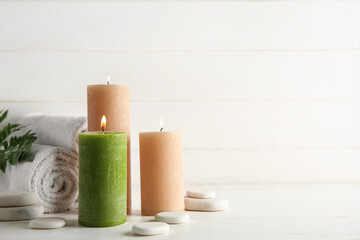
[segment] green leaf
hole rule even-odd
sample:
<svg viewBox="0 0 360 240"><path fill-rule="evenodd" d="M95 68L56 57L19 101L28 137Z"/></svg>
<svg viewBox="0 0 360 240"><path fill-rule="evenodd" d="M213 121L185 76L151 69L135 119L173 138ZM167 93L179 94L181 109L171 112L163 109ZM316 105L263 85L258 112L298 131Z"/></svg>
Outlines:
<svg viewBox="0 0 360 240"><path fill-rule="evenodd" d="M18 160L22 152L23 151L17 150L19 151L14 151L10 153L9 159L9 163L12 165L15 165L20 162Z"/></svg>
<svg viewBox="0 0 360 240"><path fill-rule="evenodd" d="M31 152L26 151L28 152L22 152L22 153L18 161L20 163L27 162L31 162L32 160L33 158L34 160L35 154L36 153L29 151Z"/></svg>
<svg viewBox="0 0 360 240"><path fill-rule="evenodd" d="M8 110L3 111L5 110L0 110L0 115L1 113L0 118L0 123L7 117L8 111Z"/></svg>
<svg viewBox="0 0 360 240"><path fill-rule="evenodd" d="M5 173L6 166L7 164L4 153L4 150L0 150L0 170Z"/></svg>
<svg viewBox="0 0 360 240"><path fill-rule="evenodd" d="M20 130L23 126L18 124L14 124L8 123L0 132L0 170L5 173L8 164L13 165L25 162L33 162L35 155L31 150L33 142L37 139L36 134L32 132L32 130L27 131L24 135L18 136L10 136L14 133ZM0 123L6 118L8 111L0 110ZM7 139L10 137L9 141Z"/></svg>
<svg viewBox="0 0 360 240"><path fill-rule="evenodd" d="M2 161L1 163L0 161L0 170L4 173L5 173L7 164L6 161Z"/></svg>
<svg viewBox="0 0 360 240"><path fill-rule="evenodd" d="M0 131L0 142L1 142L5 141L8 136L13 133L18 131L22 128L21 125L17 124L13 124L9 123Z"/></svg>

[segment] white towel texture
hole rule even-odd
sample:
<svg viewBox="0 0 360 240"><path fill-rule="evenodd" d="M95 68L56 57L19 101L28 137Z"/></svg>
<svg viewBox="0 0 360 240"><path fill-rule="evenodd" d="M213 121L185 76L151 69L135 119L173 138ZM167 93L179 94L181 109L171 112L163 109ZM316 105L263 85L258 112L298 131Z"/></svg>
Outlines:
<svg viewBox="0 0 360 240"><path fill-rule="evenodd" d="M24 115L13 118L11 122L20 124L25 126L18 134L23 134L27 131L31 129L36 133L37 139L35 143L54 146L62 147L70 149L78 153L78 135L79 133L87 130L87 121L86 117L59 116L55 115L35 114L30 115Z"/></svg>
<svg viewBox="0 0 360 240"><path fill-rule="evenodd" d="M76 208L76 203L78 196L78 155L72 151L61 147L57 147L35 144L33 144L33 150L36 154L33 162L29 162L16 165L17 166L8 165L5 174L0 171L0 191L10 191L27 190L37 193L38 197L39 203L43 205L46 213L53 213L65 211L71 209Z"/></svg>

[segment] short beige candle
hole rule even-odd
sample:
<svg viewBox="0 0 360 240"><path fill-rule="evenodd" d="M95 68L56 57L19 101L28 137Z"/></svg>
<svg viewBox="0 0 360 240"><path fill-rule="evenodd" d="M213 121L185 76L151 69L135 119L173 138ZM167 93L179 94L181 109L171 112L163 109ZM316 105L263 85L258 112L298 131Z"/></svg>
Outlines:
<svg viewBox="0 0 360 240"><path fill-rule="evenodd" d="M131 159L130 136L130 90L128 86L109 84L101 84L97 85L87 85L87 92L88 131L102 131L100 121L103 115L105 115L107 119L106 124L106 131L123 132L127 132L127 212L131 213Z"/></svg>
<svg viewBox="0 0 360 240"><path fill-rule="evenodd" d="M182 160L182 132L174 131L172 132L148 132L140 133L139 137L140 145L140 160L141 182L141 211L142 215L152 216L160 212L169 211L184 211L183 171Z"/></svg>

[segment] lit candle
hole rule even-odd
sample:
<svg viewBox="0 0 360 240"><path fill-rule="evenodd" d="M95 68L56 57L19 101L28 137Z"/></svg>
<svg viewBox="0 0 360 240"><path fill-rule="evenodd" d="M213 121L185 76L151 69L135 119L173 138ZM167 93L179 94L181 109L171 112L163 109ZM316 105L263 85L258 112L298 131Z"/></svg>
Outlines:
<svg viewBox="0 0 360 240"><path fill-rule="evenodd" d="M106 117L103 115L100 127L103 131L79 133L79 224L91 227L108 227L118 225L126 222L127 206L127 137L126 133L120 132L109 132L105 131L106 127Z"/></svg>
<svg viewBox="0 0 360 240"><path fill-rule="evenodd" d="M182 134L178 131L170 131L172 132L163 131L163 123L161 119L160 124L160 132L144 132L139 134L140 148L140 160L141 182L141 211L142 215L152 216L160 212L169 211L184 211L183 173L182 172Z"/></svg>
<svg viewBox="0 0 360 240"><path fill-rule="evenodd" d="M127 134L127 164L128 168L127 177L128 175L127 184L127 208L127 212L131 213L131 160L130 137L130 90L128 86L110 84L110 78L108 75L106 84L92 85L87 86L87 100L88 122L88 131L102 131L99 124L99 120L105 114L107 118L107 131L126 132Z"/></svg>

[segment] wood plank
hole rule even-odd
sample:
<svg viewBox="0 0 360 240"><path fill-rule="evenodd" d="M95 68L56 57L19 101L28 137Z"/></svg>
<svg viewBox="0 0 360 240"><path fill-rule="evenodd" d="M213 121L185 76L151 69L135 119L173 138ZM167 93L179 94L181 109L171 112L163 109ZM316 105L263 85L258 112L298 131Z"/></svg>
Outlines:
<svg viewBox="0 0 360 240"><path fill-rule="evenodd" d="M105 83L107 74L112 76L112 83L131 85L132 100L137 101L194 100L198 101L207 100L219 100L223 101L242 100L287 99L293 100L304 99L347 99L360 98L360 51L278 52L259 51L259 52L167 53L56 53L0 53L0 89L6 89L0 96L0 100L47 101L86 101L86 84Z"/></svg>
<svg viewBox="0 0 360 240"><path fill-rule="evenodd" d="M172 2L168 3L162 2L78 2L47 2L0 2L0 51L30 51L117 50L121 51L136 50L221 50L276 49L359 49L360 31L360 3L356 1L250 1L228 2Z"/></svg>
<svg viewBox="0 0 360 240"><path fill-rule="evenodd" d="M358 171L360 164L358 157L360 153L360 149L267 149L245 150L215 150L211 149L199 150L191 150L185 149L183 158L184 172L184 180L185 184L233 184L256 183L343 183L360 182L360 178ZM137 149L132 151L132 183L136 185L140 185L139 153Z"/></svg>
<svg viewBox="0 0 360 240"><path fill-rule="evenodd" d="M360 106L360 101L343 101L272 101L228 102L134 102L131 107L132 135L132 146L137 149L138 143L138 132L145 131L159 131L159 117L164 118L165 130L182 130L183 136L184 148L197 149L293 149L300 149L309 148L313 149L330 148L360 148L358 138L360 131L359 125L360 115L354 113ZM8 108L13 115L35 112L75 115L86 115L86 102L75 103L69 102L65 103L37 102L30 103L2 102L0 108Z"/></svg>

